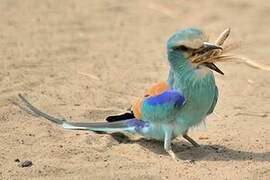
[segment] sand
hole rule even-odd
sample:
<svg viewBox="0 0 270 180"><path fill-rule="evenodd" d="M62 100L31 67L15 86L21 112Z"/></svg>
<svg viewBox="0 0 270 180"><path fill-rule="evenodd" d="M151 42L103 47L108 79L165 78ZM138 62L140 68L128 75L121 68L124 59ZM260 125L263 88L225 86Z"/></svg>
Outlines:
<svg viewBox="0 0 270 180"><path fill-rule="evenodd" d="M269 64L270 48L270 4L268 0L252 1L239 0L213 1L192 1L178 0L166 2L161 0L153 1L79 0L38 1L34 0L2 0L0 4L0 60L1 64L0 79L0 179L270 179L270 73L260 69L255 69L236 61L220 64L219 67L225 72L225 76L215 74L220 93L220 97L214 114L208 117L207 128L191 130L190 135L200 143L201 147L195 148L180 137L174 141L173 148L179 158L189 163L175 162L164 152L162 143L144 139L139 136L99 134L85 131L73 131L65 130L40 118L33 117L14 105L9 101L17 101L17 94L22 93L36 106L54 115L85 122L101 121L108 115L125 111L136 98L142 95L149 86L161 80L166 80L168 72L168 64L166 58L166 39L177 30L189 27L197 27L203 29L213 41L225 28L230 27L232 31L228 42L240 42L242 47L234 52L250 58L261 64ZM33 166L23 168L18 166L17 160L32 160Z"/></svg>

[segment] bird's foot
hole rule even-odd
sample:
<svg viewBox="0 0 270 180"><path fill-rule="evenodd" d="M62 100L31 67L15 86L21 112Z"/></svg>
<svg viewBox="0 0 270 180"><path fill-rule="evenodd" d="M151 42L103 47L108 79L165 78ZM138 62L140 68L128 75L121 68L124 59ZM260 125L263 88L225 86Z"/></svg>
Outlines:
<svg viewBox="0 0 270 180"><path fill-rule="evenodd" d="M178 161L178 159L175 154L172 150L168 150L167 153L176 161Z"/></svg>
<svg viewBox="0 0 270 180"><path fill-rule="evenodd" d="M175 162L185 163L189 163L190 165L190 161L186 160L179 159L172 150L168 150L167 152L172 158Z"/></svg>

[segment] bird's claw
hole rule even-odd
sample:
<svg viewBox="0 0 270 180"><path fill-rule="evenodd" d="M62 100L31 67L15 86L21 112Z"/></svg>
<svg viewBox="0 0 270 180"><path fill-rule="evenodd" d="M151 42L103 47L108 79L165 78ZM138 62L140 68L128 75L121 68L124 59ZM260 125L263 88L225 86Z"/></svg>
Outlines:
<svg viewBox="0 0 270 180"><path fill-rule="evenodd" d="M175 154L172 150L168 150L167 153L176 161L178 161L178 159Z"/></svg>
<svg viewBox="0 0 270 180"><path fill-rule="evenodd" d="M168 150L167 152L175 162L188 165L196 163L195 162L194 160L183 160L177 157L173 151L172 150Z"/></svg>

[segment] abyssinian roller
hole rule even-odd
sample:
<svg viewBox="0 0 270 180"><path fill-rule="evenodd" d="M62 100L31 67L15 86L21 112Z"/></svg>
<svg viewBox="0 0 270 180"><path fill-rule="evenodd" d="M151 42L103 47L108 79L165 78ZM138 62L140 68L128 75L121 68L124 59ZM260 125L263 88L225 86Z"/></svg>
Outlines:
<svg viewBox="0 0 270 180"><path fill-rule="evenodd" d="M178 136L182 136L195 146L200 146L192 138L187 135L189 129L201 123L209 115L213 112L218 100L218 89L216 85L213 71L224 74L214 63L229 58L223 54L222 44L229 34L229 29L225 30L221 35L217 42L213 43L208 42L207 36L200 29L190 28L178 31L170 37L167 43L167 52L169 65L169 69L167 81L162 81L156 84L148 90L144 96L137 99L133 104L129 112L120 115L110 116L106 118L107 121L101 122L83 123L66 121L64 118L55 118L41 111L32 105L21 95L19 95L20 99L24 102L26 110L43 117L55 123L62 125L64 129L84 130L108 132L123 132L136 133L148 138L159 140L164 142L164 149L172 158L177 159L171 147L171 141Z"/></svg>

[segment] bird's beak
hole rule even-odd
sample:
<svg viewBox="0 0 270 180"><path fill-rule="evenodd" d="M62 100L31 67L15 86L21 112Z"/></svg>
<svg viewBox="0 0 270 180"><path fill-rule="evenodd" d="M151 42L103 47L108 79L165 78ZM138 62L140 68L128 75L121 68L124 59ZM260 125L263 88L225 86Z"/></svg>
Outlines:
<svg viewBox="0 0 270 180"><path fill-rule="evenodd" d="M212 51L213 50L218 49L222 50L222 47L214 44L212 44L208 42L204 42L202 47L197 50L198 53L202 54L206 52Z"/></svg>
<svg viewBox="0 0 270 180"><path fill-rule="evenodd" d="M206 42L204 42L202 47L199 49L199 53L203 53L202 54L213 50L218 49L222 50L222 47L217 45ZM208 63L206 62L201 64L204 65L212 70L213 70L223 75L225 74L213 63Z"/></svg>
<svg viewBox="0 0 270 180"><path fill-rule="evenodd" d="M211 69L223 75L225 74L213 63L205 63L207 62L201 64L209 68L210 69Z"/></svg>

